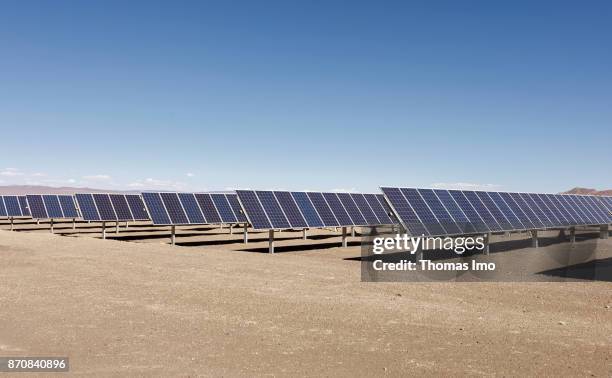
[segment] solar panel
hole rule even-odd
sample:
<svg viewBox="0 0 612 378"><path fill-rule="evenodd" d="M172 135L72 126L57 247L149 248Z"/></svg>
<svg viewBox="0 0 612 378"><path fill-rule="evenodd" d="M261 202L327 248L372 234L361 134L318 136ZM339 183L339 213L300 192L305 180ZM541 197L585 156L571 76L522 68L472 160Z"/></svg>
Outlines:
<svg viewBox="0 0 612 378"><path fill-rule="evenodd" d="M334 214L336 218L341 226L353 226L354 224L351 218L339 199L336 193L322 193L325 200Z"/></svg>
<svg viewBox="0 0 612 378"><path fill-rule="evenodd" d="M222 223L226 223L228 224L232 223L236 223L237 221L236 217L225 195L226 194L211 194L211 197L218 211L221 218Z"/></svg>
<svg viewBox="0 0 612 378"><path fill-rule="evenodd" d="M28 205L26 196L18 196L18 198L20 206L23 216L31 217L30 211Z"/></svg>
<svg viewBox="0 0 612 378"><path fill-rule="evenodd" d="M612 197L610 197L604 196L606 197L601 197L600 199L609 212L612 212Z"/></svg>
<svg viewBox="0 0 612 378"><path fill-rule="evenodd" d="M27 195L27 199L31 213L33 218L44 219L48 218L47 211L43 199L42 195Z"/></svg>
<svg viewBox="0 0 612 378"><path fill-rule="evenodd" d="M577 223L575 224L584 224L588 223L588 219L581 210L576 208L576 204L567 196L563 195L556 195L556 197L560 203L564 206L567 211L573 216Z"/></svg>
<svg viewBox="0 0 612 378"><path fill-rule="evenodd" d="M351 193L352 198L359 210L365 219L367 225L377 225L382 224L381 220L376 215L366 199L364 194L358 193Z"/></svg>
<svg viewBox="0 0 612 378"><path fill-rule="evenodd" d="M393 209L398 216L401 223L412 235L432 235L416 214L399 188L381 188L386 197L388 198Z"/></svg>
<svg viewBox="0 0 612 378"><path fill-rule="evenodd" d="M194 193L178 193L179 198L182 204L190 224L205 224L206 221L198 204Z"/></svg>
<svg viewBox="0 0 612 378"><path fill-rule="evenodd" d="M491 231L502 231L503 229L486 207L482 202L478 196L475 191L463 191L463 193L467 199L472 205L480 217Z"/></svg>
<svg viewBox="0 0 612 378"><path fill-rule="evenodd" d="M101 194L95 193L93 196L97 208L100 215L100 220L105 221L117 221L118 219L117 215L112 205L112 203L108 194Z"/></svg>
<svg viewBox="0 0 612 378"><path fill-rule="evenodd" d="M522 229L528 229L521 221L512 209L504 200L499 193L495 192L487 192L488 195L495 204L499 210L504 216L507 221L509 222L511 229L517 230Z"/></svg>
<svg viewBox="0 0 612 378"><path fill-rule="evenodd" d="M325 225L314 206L310 200L306 192L290 192L296 204L300 210L303 216L309 227L315 228L320 227L324 227Z"/></svg>
<svg viewBox="0 0 612 378"><path fill-rule="evenodd" d="M341 225L325 200L322 193L316 192L308 192L307 195L318 214L323 222L325 227L337 227Z"/></svg>
<svg viewBox="0 0 612 378"><path fill-rule="evenodd" d="M148 220L150 219L145 206L140 195L134 194L127 194L125 196L134 219L135 220Z"/></svg>
<svg viewBox="0 0 612 378"><path fill-rule="evenodd" d="M592 196L585 196L585 198L592 206L597 211L604 223L608 223L612 222L612 219L610 218L608 210L604 207L598 199Z"/></svg>
<svg viewBox="0 0 612 378"><path fill-rule="evenodd" d="M527 229L533 229L538 228L533 222L530 216L526 212L515 200L510 193L500 192L502 193L497 193L504 202L512 211L524 226Z"/></svg>
<svg viewBox="0 0 612 378"><path fill-rule="evenodd" d="M172 223L161 198L160 193L142 193L142 197L149 214L150 214L152 222L157 225L168 225Z"/></svg>
<svg viewBox="0 0 612 378"><path fill-rule="evenodd" d="M59 201L62 211L64 218L78 218L79 216L77 209L75 205L74 198L72 195L58 195L57 197Z"/></svg>
<svg viewBox="0 0 612 378"><path fill-rule="evenodd" d="M115 212L118 221L132 221L134 220L130 210L126 199L124 195L120 194L109 194L109 198Z"/></svg>
<svg viewBox="0 0 612 378"><path fill-rule="evenodd" d="M43 195L44 202L47 212L49 218L62 218L64 217L58 197L55 195Z"/></svg>
<svg viewBox="0 0 612 378"><path fill-rule="evenodd" d="M7 210L2 196L0 196L0 217L6 217L7 215Z"/></svg>
<svg viewBox="0 0 612 378"><path fill-rule="evenodd" d="M308 227L308 225L290 192L276 191L275 190L274 194L276 198L292 228L304 228Z"/></svg>
<svg viewBox="0 0 612 378"><path fill-rule="evenodd" d="M258 197L254 191L244 191L238 190L237 192L238 198L247 216L249 223L256 229L271 229L272 225L265 212L262 205L259 200Z"/></svg>
<svg viewBox="0 0 612 378"><path fill-rule="evenodd" d="M99 221L100 217L94 200L92 194L86 194L77 193L75 196L83 219L87 221Z"/></svg>
<svg viewBox="0 0 612 378"><path fill-rule="evenodd" d="M273 228L279 229L283 229L290 228L291 226L283 212L274 195L272 191L255 191L256 194Z"/></svg>
<svg viewBox="0 0 612 378"><path fill-rule="evenodd" d="M197 201L208 224L215 224L222 223L222 221L218 211L210 195L206 193L196 193L195 196Z"/></svg>
<svg viewBox="0 0 612 378"><path fill-rule="evenodd" d="M536 213L527 202L520 193L507 193L515 202L527 216L532 223L537 227L535 228L542 228L547 226L544 222Z"/></svg>
<svg viewBox="0 0 612 378"><path fill-rule="evenodd" d="M543 223L545 227L554 227L555 223L551 220L548 214L540 207L536 201L536 199L531 196L527 193L519 193L520 196L534 213L535 213L538 219Z"/></svg>
<svg viewBox="0 0 612 378"><path fill-rule="evenodd" d="M21 206L20 208L18 197L16 196L2 196L6 210L6 215L9 217L21 217L22 215Z"/></svg>
<svg viewBox="0 0 612 378"><path fill-rule="evenodd" d="M559 195L545 194L545 195L553 204L564 217L568 225L573 225L580 224L580 221L575 218L573 214L568 210L566 206L564 206L558 197L560 197Z"/></svg>
<svg viewBox="0 0 612 378"><path fill-rule="evenodd" d="M395 223L389 215L390 209L385 208L379 201L378 195L368 193L363 195L364 197L379 221L383 225L390 225ZM383 200L386 205L386 202L383 197Z"/></svg>
<svg viewBox="0 0 612 378"><path fill-rule="evenodd" d="M434 215L438 221L446 231L447 234L458 234L463 233L461 229L457 224L452 216L445 207L435 194L433 190L429 189L418 189L418 192L423 199L427 204Z"/></svg>
<svg viewBox="0 0 612 378"><path fill-rule="evenodd" d="M596 224L602 221L599 218L590 208L584 201L581 196L575 195L571 195L570 197L577 205L586 215L588 219L592 224Z"/></svg>
<svg viewBox="0 0 612 378"><path fill-rule="evenodd" d="M551 221L555 227L559 227L564 225L562 220L556 213L553 208L549 206L549 205L545 200L544 196L537 194L533 193L529 194L543 211L544 211Z"/></svg>
<svg viewBox="0 0 612 378"><path fill-rule="evenodd" d="M239 202L236 194L226 194L226 198L227 198L234 213L239 223L246 223L247 221L246 217L243 212Z"/></svg>
<svg viewBox="0 0 612 378"><path fill-rule="evenodd" d="M474 192L493 217L498 224L500 225L501 229L505 231L513 229L513 227L506 217L499 209L487 192Z"/></svg>
<svg viewBox="0 0 612 378"><path fill-rule="evenodd" d="M448 212L452 217L462 233L472 233L477 231L477 230L472 221L468 218L464 212L455 201L447 190L435 189L437 190L432 190L438 199L443 205ZM475 212L472 207L473 214L471 215L479 222L477 223L482 223Z"/></svg>
<svg viewBox="0 0 612 378"><path fill-rule="evenodd" d="M549 196L545 194L537 194L544 203L550 210L557 219L559 223L558 224L565 226L572 224L559 209Z"/></svg>
<svg viewBox="0 0 612 378"><path fill-rule="evenodd" d="M342 205L348 214L351 219L353 225L367 225L368 223L355 203L350 194L346 193L335 193L342 204Z"/></svg>
<svg viewBox="0 0 612 378"><path fill-rule="evenodd" d="M178 193L160 193L161 198L169 216L173 224L189 224L187 216L178 197Z"/></svg>

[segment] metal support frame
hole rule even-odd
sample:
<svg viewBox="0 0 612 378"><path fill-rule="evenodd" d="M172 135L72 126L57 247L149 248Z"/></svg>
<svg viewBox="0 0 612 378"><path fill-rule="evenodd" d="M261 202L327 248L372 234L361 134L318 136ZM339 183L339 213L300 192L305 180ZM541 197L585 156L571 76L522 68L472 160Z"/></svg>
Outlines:
<svg viewBox="0 0 612 378"><path fill-rule="evenodd" d="M118 236L119 232L119 221L116 221L115 224L115 232Z"/></svg>
<svg viewBox="0 0 612 378"><path fill-rule="evenodd" d="M12 216L10 219L10 231L14 231L14 219Z"/></svg>
<svg viewBox="0 0 612 378"><path fill-rule="evenodd" d="M538 230L531 230L532 248L537 248L539 247L538 236Z"/></svg>
<svg viewBox="0 0 612 378"><path fill-rule="evenodd" d="M609 225L601 225L600 228L600 239L608 239L609 237Z"/></svg>
<svg viewBox="0 0 612 378"><path fill-rule="evenodd" d="M493 234L489 232L484 235L484 245L483 254L485 255L489 255L490 253L490 242L492 235Z"/></svg>
<svg viewBox="0 0 612 378"><path fill-rule="evenodd" d="M171 245L175 245L176 241L176 227L175 225L171 225Z"/></svg>
<svg viewBox="0 0 612 378"><path fill-rule="evenodd" d="M342 228L342 247L345 248L346 248L348 244L347 241L347 228L348 227L344 226Z"/></svg>
<svg viewBox="0 0 612 378"><path fill-rule="evenodd" d="M104 220L102 223L102 239L106 239L106 223Z"/></svg>
<svg viewBox="0 0 612 378"><path fill-rule="evenodd" d="M244 244L248 244L248 223L244 223L243 230L243 240Z"/></svg>
<svg viewBox="0 0 612 378"><path fill-rule="evenodd" d="M50 232L53 233L54 233L54 220L52 219L50 219Z"/></svg>
<svg viewBox="0 0 612 378"><path fill-rule="evenodd" d="M40 223L40 219L37 219L36 222L37 225L41 224Z"/></svg>
<svg viewBox="0 0 612 378"><path fill-rule="evenodd" d="M355 237L355 227L353 227L355 226L351 227L351 237Z"/></svg>
<svg viewBox="0 0 612 378"><path fill-rule="evenodd" d="M126 221L125 226L126 231L129 227L129 221Z"/></svg>
<svg viewBox="0 0 612 378"><path fill-rule="evenodd" d="M230 224L229 227L229 234L232 235L233 235L233 224Z"/></svg>
<svg viewBox="0 0 612 378"><path fill-rule="evenodd" d="M575 227L571 227L569 230L570 236L570 241L573 245L576 241L576 231Z"/></svg>
<svg viewBox="0 0 612 378"><path fill-rule="evenodd" d="M274 231L275 230L271 229L269 231L269 253L272 254L274 253L274 249L275 245L274 240Z"/></svg>
<svg viewBox="0 0 612 378"><path fill-rule="evenodd" d="M76 230L76 218L73 218L72 221L72 229L75 230Z"/></svg>
<svg viewBox="0 0 612 378"><path fill-rule="evenodd" d="M302 238L303 240L307 240L307 229L305 228L303 229L302 230Z"/></svg>
<svg viewBox="0 0 612 378"><path fill-rule="evenodd" d="M419 243L419 245L415 251L415 259L417 262L423 260L424 253L423 252L423 243Z"/></svg>

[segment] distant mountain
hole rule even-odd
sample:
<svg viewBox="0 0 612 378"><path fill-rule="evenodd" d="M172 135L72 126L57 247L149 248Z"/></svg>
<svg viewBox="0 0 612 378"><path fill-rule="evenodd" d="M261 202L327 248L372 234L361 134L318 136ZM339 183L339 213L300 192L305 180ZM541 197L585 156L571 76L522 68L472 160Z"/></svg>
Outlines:
<svg viewBox="0 0 612 378"><path fill-rule="evenodd" d="M612 196L612 189L597 191L599 190L588 188L576 187L572 189L565 192L562 192L562 194L574 194L591 195L595 195Z"/></svg>
<svg viewBox="0 0 612 378"><path fill-rule="evenodd" d="M85 193L126 193L131 191L118 191L88 188L66 187L35 186L23 185L13 185L9 186L0 186L0 195L9 195L13 194L17 195L32 194L62 194Z"/></svg>

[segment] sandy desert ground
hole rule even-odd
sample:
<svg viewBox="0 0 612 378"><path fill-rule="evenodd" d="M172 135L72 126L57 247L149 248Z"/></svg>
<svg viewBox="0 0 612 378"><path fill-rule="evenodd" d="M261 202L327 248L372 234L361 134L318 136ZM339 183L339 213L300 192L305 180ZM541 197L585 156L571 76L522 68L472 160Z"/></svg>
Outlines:
<svg viewBox="0 0 612 378"><path fill-rule="evenodd" d="M251 243L243 245L239 233L229 237L227 229L196 227L181 229L177 246L168 245L167 229L133 226L108 240L99 240L99 225L80 223L75 234L69 224L56 225L56 231L66 235L50 234L44 224L18 223L19 232L0 231L0 356L70 356L71 373L82 375L177 376L386 376L428 375L443 376L612 376L612 281L534 283L361 283L359 238L354 238L349 248L338 248L341 238L329 231L313 231L309 241L300 240L301 233L282 232L275 256L260 252L267 250L267 233L251 233ZM597 258L612 257L612 239L597 242ZM537 250L526 248L505 252L505 259L513 253L547 253L556 246L545 244Z"/></svg>

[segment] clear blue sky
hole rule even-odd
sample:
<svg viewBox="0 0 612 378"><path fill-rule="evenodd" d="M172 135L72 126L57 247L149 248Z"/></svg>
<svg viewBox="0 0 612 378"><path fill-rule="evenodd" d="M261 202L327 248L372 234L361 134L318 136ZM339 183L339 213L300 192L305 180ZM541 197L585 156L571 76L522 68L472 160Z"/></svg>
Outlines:
<svg viewBox="0 0 612 378"><path fill-rule="evenodd" d="M0 3L0 119L1 135L0 184L29 183L116 188L171 188L194 190L257 188L376 191L379 185L426 186L462 183L507 190L557 192L576 185L612 189L612 2L421 1L417 2L259 1L162 1L18 1Z"/></svg>

